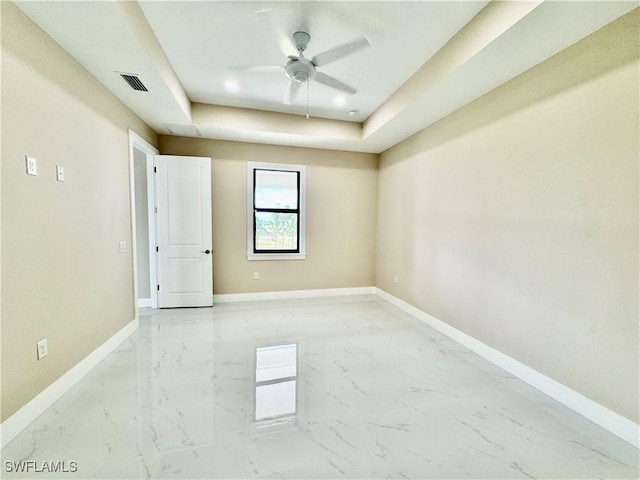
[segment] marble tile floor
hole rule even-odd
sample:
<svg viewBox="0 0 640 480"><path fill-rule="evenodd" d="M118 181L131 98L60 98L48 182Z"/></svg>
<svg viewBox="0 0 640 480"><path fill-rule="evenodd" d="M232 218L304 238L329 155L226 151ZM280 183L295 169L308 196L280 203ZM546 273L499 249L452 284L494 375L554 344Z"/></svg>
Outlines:
<svg viewBox="0 0 640 480"><path fill-rule="evenodd" d="M2 450L2 478L376 478L639 478L639 450L375 296L348 297L224 304L202 309L142 310L139 330ZM75 462L77 471L65 473L9 473L5 462L32 461L41 470L45 462Z"/></svg>

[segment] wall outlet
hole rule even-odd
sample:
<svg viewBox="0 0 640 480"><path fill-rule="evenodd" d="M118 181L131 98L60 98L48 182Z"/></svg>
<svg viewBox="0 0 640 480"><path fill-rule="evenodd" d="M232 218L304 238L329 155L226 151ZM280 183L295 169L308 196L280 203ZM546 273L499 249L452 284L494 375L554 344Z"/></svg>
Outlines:
<svg viewBox="0 0 640 480"><path fill-rule="evenodd" d="M45 357L48 353L48 347L47 338L45 338L37 342L37 359L40 360Z"/></svg>
<svg viewBox="0 0 640 480"><path fill-rule="evenodd" d="M25 156L26 164L27 174L32 175L37 175L37 161L34 157Z"/></svg>
<svg viewBox="0 0 640 480"><path fill-rule="evenodd" d="M60 166L56 166L56 177L59 182L64 182L64 167Z"/></svg>
<svg viewBox="0 0 640 480"><path fill-rule="evenodd" d="M126 241L120 241L119 244L119 252L121 253L125 253L127 250Z"/></svg>
<svg viewBox="0 0 640 480"><path fill-rule="evenodd" d="M394 274L393 279L394 284L397 284L398 282L398 278L396 274L395 276Z"/></svg>
<svg viewBox="0 0 640 480"><path fill-rule="evenodd" d="M259 272L254 272L253 277L254 280L259 280Z"/></svg>

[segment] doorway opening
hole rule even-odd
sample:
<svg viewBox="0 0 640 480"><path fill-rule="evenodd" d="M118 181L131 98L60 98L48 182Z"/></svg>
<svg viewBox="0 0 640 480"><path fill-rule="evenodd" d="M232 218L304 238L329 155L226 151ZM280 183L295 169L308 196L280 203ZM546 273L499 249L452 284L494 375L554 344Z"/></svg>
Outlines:
<svg viewBox="0 0 640 480"><path fill-rule="evenodd" d="M136 301L136 319L137 317L137 309L146 307L157 308L157 279L155 250L156 240L156 233L154 209L155 205L155 184L153 175L154 161L154 156L159 154L158 150L133 131L129 130L131 209L133 266L134 276L134 297Z"/></svg>

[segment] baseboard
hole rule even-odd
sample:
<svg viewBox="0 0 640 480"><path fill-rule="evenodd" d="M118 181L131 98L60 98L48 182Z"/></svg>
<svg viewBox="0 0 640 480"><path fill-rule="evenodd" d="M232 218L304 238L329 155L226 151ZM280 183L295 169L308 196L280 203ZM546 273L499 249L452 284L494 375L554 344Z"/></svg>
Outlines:
<svg viewBox="0 0 640 480"><path fill-rule="evenodd" d="M138 320L136 319L128 324L59 378L0 425L0 444L2 448L16 437L21 431L34 421L48 408L61 397L108 355L112 352L128 337L138 328Z"/></svg>
<svg viewBox="0 0 640 480"><path fill-rule="evenodd" d="M213 300L214 304L219 303L266 300L287 299L329 297L340 296L376 294L376 287L356 287L354 288L337 288L325 289L303 290L249 293L231 294L213 294Z"/></svg>
<svg viewBox="0 0 640 480"><path fill-rule="evenodd" d="M472 337L381 289L376 288L377 295L408 313L489 361L510 373L534 387L634 446L640 449L640 426L634 422L624 417L562 384Z"/></svg>
<svg viewBox="0 0 640 480"><path fill-rule="evenodd" d="M152 299L150 298L145 298L141 299L138 299L138 307L141 308L148 308L152 307Z"/></svg>

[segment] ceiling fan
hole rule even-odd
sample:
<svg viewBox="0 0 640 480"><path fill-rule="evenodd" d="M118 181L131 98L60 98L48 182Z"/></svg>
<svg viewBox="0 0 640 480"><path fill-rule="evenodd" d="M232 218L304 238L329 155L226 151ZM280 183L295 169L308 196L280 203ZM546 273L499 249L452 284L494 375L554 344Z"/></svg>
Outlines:
<svg viewBox="0 0 640 480"><path fill-rule="evenodd" d="M284 103L289 104L293 101L301 85L306 82L308 87L309 82L315 81L350 95L356 94L357 89L331 76L317 70L317 68L341 59L363 48L371 46L366 37L362 37L319 54L309 59L303 55L311 39L310 35L303 31L297 31L292 36L293 43L299 55L288 55L288 60L285 66L270 65L241 67L230 67L235 70L261 71L282 70L291 81ZM286 52L288 45L284 45L282 49ZM308 96L307 98L307 111L308 109Z"/></svg>

